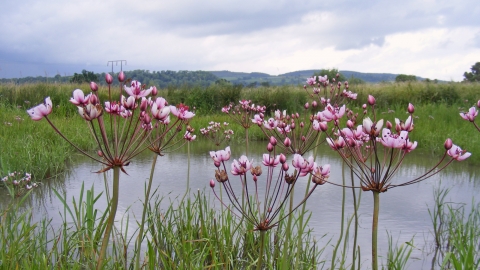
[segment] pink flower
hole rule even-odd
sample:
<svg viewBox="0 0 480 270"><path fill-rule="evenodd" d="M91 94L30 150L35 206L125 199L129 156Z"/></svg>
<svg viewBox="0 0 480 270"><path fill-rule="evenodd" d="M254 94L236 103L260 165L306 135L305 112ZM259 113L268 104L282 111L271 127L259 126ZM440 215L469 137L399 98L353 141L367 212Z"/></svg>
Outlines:
<svg viewBox="0 0 480 270"><path fill-rule="evenodd" d="M243 175L252 168L252 162L248 160L248 158L244 155L242 155L237 162L235 159L231 165L231 171L233 175Z"/></svg>
<svg viewBox="0 0 480 270"><path fill-rule="evenodd" d="M230 147L226 147L225 150L214 151L210 151L210 155L214 161L215 162L223 162L229 160L231 155Z"/></svg>
<svg viewBox="0 0 480 270"><path fill-rule="evenodd" d="M337 120L341 118L344 115L346 108L344 104L342 107L335 106L335 107L328 103L325 109L322 113L323 119L319 119L329 122L333 120Z"/></svg>
<svg viewBox="0 0 480 270"><path fill-rule="evenodd" d="M187 119L189 119L195 116L195 114L189 111L188 112L189 107L183 104L179 104L178 107L178 108L174 106L170 106L170 110L173 115L182 120Z"/></svg>
<svg viewBox="0 0 480 270"><path fill-rule="evenodd" d="M311 86L313 86L316 82L316 76L312 77L311 77L307 79L306 83Z"/></svg>
<svg viewBox="0 0 480 270"><path fill-rule="evenodd" d="M471 107L467 113L460 113L460 116L465 120L467 120L471 122L474 122L475 119L478 114L478 112L475 107Z"/></svg>
<svg viewBox="0 0 480 270"><path fill-rule="evenodd" d="M81 89L77 89L73 91L73 97L71 97L69 101L73 104L77 106L81 105L85 105L88 104L89 100L89 94L86 98L84 94L84 93Z"/></svg>
<svg viewBox="0 0 480 270"><path fill-rule="evenodd" d="M310 156L307 161L300 155L299 154L295 154L293 159L292 164L299 172L299 176L305 176L312 171L315 165L316 165L314 161L313 156Z"/></svg>
<svg viewBox="0 0 480 270"><path fill-rule="evenodd" d="M417 146L417 142L415 140L413 143L411 142L407 139L406 143L403 149L406 153L408 153L414 150Z"/></svg>
<svg viewBox="0 0 480 270"><path fill-rule="evenodd" d="M150 87L149 89L143 90L142 91L142 87L141 83L135 80L133 80L130 87L124 86L124 90L126 91L128 95L133 96L137 99L142 98L140 97L145 97L149 95L153 89Z"/></svg>
<svg viewBox="0 0 480 270"><path fill-rule="evenodd" d="M50 98L50 97L45 98L45 99L43 104L40 104L28 110L27 111L32 120L37 121L41 120L52 112L52 102Z"/></svg>
<svg viewBox="0 0 480 270"><path fill-rule="evenodd" d="M184 136L184 139L188 141L194 141L196 139L196 135L191 136L193 135L188 131L187 130Z"/></svg>
<svg viewBox="0 0 480 270"><path fill-rule="evenodd" d="M263 121L263 119L261 115L259 114L255 114L254 117L254 119L252 119L252 122L259 125L262 125Z"/></svg>
<svg viewBox="0 0 480 270"><path fill-rule="evenodd" d="M280 163L280 155L278 155L274 158L275 157L270 156L270 154L263 154L263 159L262 164L266 166L275 167Z"/></svg>
<svg viewBox="0 0 480 270"><path fill-rule="evenodd" d="M151 111L153 117L158 120L164 120L169 116L171 109L170 111L170 106L159 107L157 102L154 102L152 106Z"/></svg>
<svg viewBox="0 0 480 270"><path fill-rule="evenodd" d="M320 185L324 184L329 177L330 175L330 164L327 164L323 166L316 166L313 171L314 174L313 177L312 181L317 184Z"/></svg>
<svg viewBox="0 0 480 270"><path fill-rule="evenodd" d="M271 130L277 127L277 120L273 119L274 118L269 118L268 121L264 121L263 125L267 130Z"/></svg>
<svg viewBox="0 0 480 270"><path fill-rule="evenodd" d="M406 131L401 131L400 134L392 134L390 130L386 128L385 127L382 131L382 137L381 142L385 147L394 148L404 148L405 145L408 138L408 132Z"/></svg>
<svg viewBox="0 0 480 270"><path fill-rule="evenodd" d="M457 161L462 161L471 156L471 153L461 149L461 148L454 144L453 144L451 148L447 151L447 154Z"/></svg>
<svg viewBox="0 0 480 270"><path fill-rule="evenodd" d="M326 138L326 140L330 147L334 150L338 150L344 147L345 147L346 144L344 138L340 136L335 140L334 140L330 138Z"/></svg>
<svg viewBox="0 0 480 270"><path fill-rule="evenodd" d="M101 115L103 111L101 106L100 105L96 106L90 103L83 107L78 106L78 111L81 117L88 121L90 121L101 116Z"/></svg>

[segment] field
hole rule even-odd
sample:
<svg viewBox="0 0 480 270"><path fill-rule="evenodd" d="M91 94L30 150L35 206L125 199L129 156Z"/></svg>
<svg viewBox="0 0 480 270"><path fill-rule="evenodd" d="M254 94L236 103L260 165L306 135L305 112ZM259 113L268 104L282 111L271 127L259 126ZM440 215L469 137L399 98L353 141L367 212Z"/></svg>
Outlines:
<svg viewBox="0 0 480 270"><path fill-rule="evenodd" d="M150 184L145 184L145 198L142 219L136 221L140 228L133 237L127 235L128 229L113 227L113 244L106 249L116 211L117 197L114 184L118 179L119 168L115 166L113 177L113 196L82 188L81 194L73 200L55 191L64 204L64 219L61 228L52 228L48 218L32 223L31 213L22 206L30 192L25 195L12 193L13 187L6 187L12 198L11 203L1 206L2 216L0 223L0 247L3 251L0 263L1 269L94 269L154 269L160 265L167 269L210 269L257 268L280 269L345 268L360 269L360 258L356 258L356 249L347 251L348 240L339 238L331 258L325 259L322 254L324 247L317 246L308 229L309 212L302 208L272 228L264 224L254 224L247 219L258 215L255 205L248 203L249 212L239 219L227 211L216 211L208 197L201 192L175 199L156 197L150 194ZM69 167L69 163L78 152L64 140L44 120L32 121L25 111L42 102L47 95L52 99L53 111L48 117L62 133L80 149L94 155L98 149L87 124L78 114L77 108L69 102L73 90L79 88L88 93L89 85L55 84L0 84L0 176L14 172L29 172L36 182L64 173ZM438 156L443 156L445 139L451 138L455 144L472 153L471 157L465 161L475 167L480 161L480 136L473 124L462 119L459 114L474 106L480 98L480 84L458 83L441 84L418 82L350 85L350 90L358 94L357 99L349 102L347 114L358 114L359 124L363 116L363 106L372 94L376 100L375 110L378 117L388 121L395 127L395 118L405 121L408 116L407 107L411 102L415 107L414 128L409 140L419 142L416 150ZM237 104L241 100L251 100L253 104L266 106L265 119L272 117L276 110L286 110L288 114L309 112L316 114L312 101L321 102L309 89L298 86L243 88L229 84L217 84L207 87L173 88L159 89L158 96L164 97L170 105L186 104L196 115L187 122L201 144L202 136L199 131L214 122L229 122L235 143L245 145L248 153L248 140L268 140L260 128L251 122L251 118L242 120L252 126L244 130L232 117L221 112L222 108L230 103ZM480 208L474 203L469 213L462 207L451 207L444 201L447 191L438 191L431 216L436 243L440 251L438 262L454 269L466 269L479 266L478 244ZM406 267L413 246L396 245L392 242L383 266L390 269L402 269ZM95 204L100 196L106 196L111 203L107 210L98 211ZM281 217L293 209L292 202L286 200L280 213ZM351 215L346 227L341 229L348 235L356 226ZM98 92L100 100L108 100L108 88L101 87ZM161 209L160 204L165 200L171 200L168 209ZM237 201L239 209L246 210L245 204ZM184 127L176 131L182 135L186 132ZM454 247L443 248L448 243L456 243ZM343 219L343 204L341 225L347 224Z"/></svg>

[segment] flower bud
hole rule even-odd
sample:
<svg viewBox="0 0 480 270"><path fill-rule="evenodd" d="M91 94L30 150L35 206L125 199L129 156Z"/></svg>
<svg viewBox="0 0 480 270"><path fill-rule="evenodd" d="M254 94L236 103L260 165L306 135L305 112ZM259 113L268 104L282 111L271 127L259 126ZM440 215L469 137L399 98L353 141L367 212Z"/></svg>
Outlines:
<svg viewBox="0 0 480 270"><path fill-rule="evenodd" d="M103 157L103 152L99 150L98 149L97 153L99 157Z"/></svg>
<svg viewBox="0 0 480 270"><path fill-rule="evenodd" d="M375 105L375 98L371 95L369 95L368 98L368 104L372 106Z"/></svg>
<svg viewBox="0 0 480 270"><path fill-rule="evenodd" d="M320 125L320 129L324 132L328 129L327 123L325 122L320 122L319 125Z"/></svg>
<svg viewBox="0 0 480 270"><path fill-rule="evenodd" d="M89 96L89 102L94 105L98 104L99 102L98 96L97 96L93 94L92 94L90 95Z"/></svg>
<svg viewBox="0 0 480 270"><path fill-rule="evenodd" d="M386 127L387 129L391 129L392 127L392 123L389 121L386 122Z"/></svg>
<svg viewBox="0 0 480 270"><path fill-rule="evenodd" d="M108 85L109 83L109 85L113 83L113 78L108 72L105 76L105 80Z"/></svg>
<svg viewBox="0 0 480 270"><path fill-rule="evenodd" d="M313 100L312 105L314 108L318 106L316 105L318 105L316 101L314 101ZM480 103L480 100L479 101ZM479 105L479 107L480 107L480 106Z"/></svg>
<svg viewBox="0 0 480 270"><path fill-rule="evenodd" d="M273 136L271 136L270 138L270 142L274 147L277 143L277 141L275 137Z"/></svg>
<svg viewBox="0 0 480 270"><path fill-rule="evenodd" d="M91 81L93 82L90 82L90 87L93 92L96 92L98 90L98 86L95 82Z"/></svg>
<svg viewBox="0 0 480 270"><path fill-rule="evenodd" d="M478 100L477 103L477 107L480 108L480 100Z"/></svg>
<svg viewBox="0 0 480 270"><path fill-rule="evenodd" d="M287 136L284 141L285 148L286 147L290 147L291 145L291 141Z"/></svg>
<svg viewBox="0 0 480 270"><path fill-rule="evenodd" d="M281 152L279 159L280 163L282 163L282 164L286 162L286 156L282 153Z"/></svg>
<svg viewBox="0 0 480 270"><path fill-rule="evenodd" d="M409 103L408 108L407 109L410 114L413 114L414 112L414 108L413 104Z"/></svg>
<svg viewBox="0 0 480 270"><path fill-rule="evenodd" d="M118 74L118 78L119 82L124 82L125 80L125 75L123 71L122 71Z"/></svg>
<svg viewBox="0 0 480 270"><path fill-rule="evenodd" d="M451 149L453 145L453 143L451 139L449 138L445 141L444 146L447 151Z"/></svg>
<svg viewBox="0 0 480 270"><path fill-rule="evenodd" d="M288 163L286 162L282 164L282 170L287 171L288 171L289 167Z"/></svg>
<svg viewBox="0 0 480 270"><path fill-rule="evenodd" d="M210 187L213 188L215 187L215 182L212 178L210 181Z"/></svg>
<svg viewBox="0 0 480 270"><path fill-rule="evenodd" d="M309 102L305 103L304 108L307 109L309 108L309 103L307 103Z"/></svg>
<svg viewBox="0 0 480 270"><path fill-rule="evenodd" d="M154 85L152 88L152 93L151 91L152 96L156 96L158 93L158 91L156 87Z"/></svg>
<svg viewBox="0 0 480 270"><path fill-rule="evenodd" d="M362 108L364 111L367 107L367 105L365 104L364 105L363 103Z"/></svg>
<svg viewBox="0 0 480 270"><path fill-rule="evenodd" d="M270 143L268 143L267 146L267 151L272 152L274 150L274 146Z"/></svg>
<svg viewBox="0 0 480 270"><path fill-rule="evenodd" d="M348 128L352 129L354 126L354 125L353 121L349 120L348 119L346 124Z"/></svg>

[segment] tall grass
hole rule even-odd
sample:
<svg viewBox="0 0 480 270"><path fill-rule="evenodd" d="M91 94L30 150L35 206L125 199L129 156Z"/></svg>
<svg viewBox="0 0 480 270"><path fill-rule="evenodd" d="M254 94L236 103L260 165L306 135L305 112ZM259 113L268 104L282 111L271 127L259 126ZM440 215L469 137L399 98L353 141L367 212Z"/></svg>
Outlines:
<svg viewBox="0 0 480 270"><path fill-rule="evenodd" d="M19 86L12 84L0 84L0 145L1 151L0 158L9 169L16 170L29 171L39 178L54 175L66 169L65 161L69 161L74 150L56 135L49 127L29 120L25 110L43 101L44 97L50 96L55 107L50 117L63 133L84 150L94 150L94 143L86 136L81 136L85 123L78 115L77 108L68 102L74 88L89 89L89 85L57 84L28 84ZM434 153L443 152L443 142L449 136L455 143L474 153L480 152L480 138L472 125L460 118L458 112L466 110L480 99L480 83L458 83L438 84L417 82L419 83L392 83L355 85L351 90L359 92L357 100L350 104L351 109L361 114L361 107L369 93L375 95L379 110L384 113L382 117L393 122L395 118L406 120L406 106L410 102L416 106L415 115L419 117L415 121L416 128L410 138L419 142L418 149L428 149ZM220 112L221 108L231 102L237 103L241 99L250 99L253 103L267 106L267 116L275 109L285 109L290 113L302 110L304 104L309 100L304 88L294 86L266 87L247 89L226 85L213 85L206 88L201 87L159 90L159 95L164 97L172 104L185 103L195 109L197 115L190 125L198 131L212 121L221 122L231 122L228 116ZM234 132L233 141L241 142L245 140L245 130L237 125L229 125ZM265 138L260 129L254 127L249 130L249 140L261 140ZM475 163L480 161L480 155L473 155L467 162ZM99 91L101 98L106 98L107 89L100 87Z"/></svg>

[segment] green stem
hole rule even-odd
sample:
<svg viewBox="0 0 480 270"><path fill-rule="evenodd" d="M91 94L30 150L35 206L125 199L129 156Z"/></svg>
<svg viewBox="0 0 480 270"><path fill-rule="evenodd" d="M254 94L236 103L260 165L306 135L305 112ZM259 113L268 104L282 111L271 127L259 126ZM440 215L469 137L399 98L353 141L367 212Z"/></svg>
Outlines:
<svg viewBox="0 0 480 270"><path fill-rule="evenodd" d="M295 269L299 269L300 257L303 251L303 249L302 240L304 224L303 225L304 220L304 216L306 211L306 203L307 202L303 203L301 211L299 215L300 219L300 224L298 233L297 250L295 264ZM308 180L308 185L307 183L305 193L304 198L308 195L310 188L312 176L310 173ZM316 158L318 147L315 147L313 153L314 160L316 160ZM317 136L316 140L315 145L318 145L320 140L321 136ZM293 198L293 193L292 196Z"/></svg>
<svg viewBox="0 0 480 270"><path fill-rule="evenodd" d="M345 185L345 173L344 175L345 169L345 162L342 162L342 185L343 183L342 194L341 220L340 231L340 235L336 245L334 249L332 257L331 268L329 269L335 269L336 255L339 247L343 238L344 228L345 207L346 188ZM343 258L340 263L343 264Z"/></svg>
<svg viewBox="0 0 480 270"><path fill-rule="evenodd" d="M291 230L293 214L288 216L286 231L285 232L285 236L283 250L282 263L281 267L285 267L290 264L287 262L287 258L286 254L289 254L288 251L291 241ZM289 205L289 212L287 213L292 213L293 209L293 197L295 185L292 188Z"/></svg>
<svg viewBox="0 0 480 270"><path fill-rule="evenodd" d="M150 195L150 194L155 167L158 155L159 154L154 154L154 157L152 163L150 175L148 184L147 189L145 195L145 200L143 208L141 223L139 228L139 232L137 240L136 254L135 269L140 269L140 263L141 245L143 238L144 227L145 221L148 202Z"/></svg>
<svg viewBox="0 0 480 270"><path fill-rule="evenodd" d="M248 133L248 129L249 128L245 129L246 143L246 154L244 155L248 156L248 144L249 140Z"/></svg>
<svg viewBox="0 0 480 270"><path fill-rule="evenodd" d="M377 246L378 226L379 205L379 195L380 193L376 191L373 191L374 203L373 221L372 224L372 270L378 270L378 259Z"/></svg>
<svg viewBox="0 0 480 270"><path fill-rule="evenodd" d="M105 256L106 250L109 242L110 236L114 223L116 213L118 204L119 190L119 181L120 167L116 166L113 169L113 183L112 198L110 204L110 208L109 215L103 239L99 257L97 263L97 270L103 269L103 263Z"/></svg>
<svg viewBox="0 0 480 270"><path fill-rule="evenodd" d="M262 267L263 263L264 243L265 242L264 240L266 231L265 230L261 230L260 233L260 247L259 256L257 264L257 270L259 270L263 269Z"/></svg>

